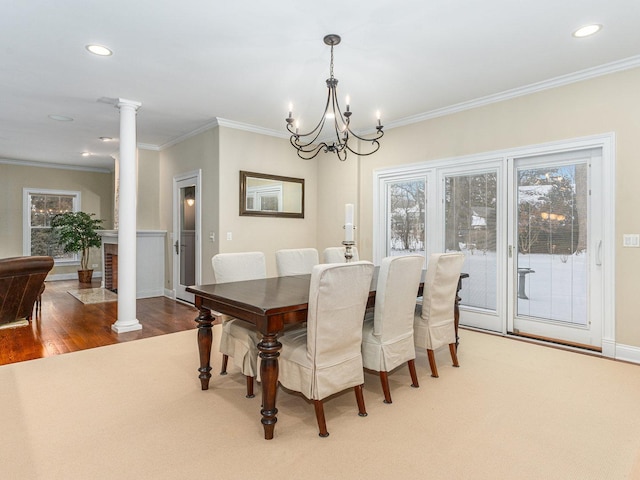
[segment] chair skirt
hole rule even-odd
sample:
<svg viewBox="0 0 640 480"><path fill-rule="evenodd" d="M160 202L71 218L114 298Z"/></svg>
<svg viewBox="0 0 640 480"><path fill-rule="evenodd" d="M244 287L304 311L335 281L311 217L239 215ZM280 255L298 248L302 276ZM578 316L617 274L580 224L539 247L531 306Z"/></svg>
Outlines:
<svg viewBox="0 0 640 480"><path fill-rule="evenodd" d="M318 369L307 356L307 336L305 331L288 332L279 340L283 345L279 359L279 381L285 388L300 392L307 398L313 400L321 400L340 391L364 384L364 374L361 354L337 364ZM316 380L314 383L314 367L316 371Z"/></svg>
<svg viewBox="0 0 640 480"><path fill-rule="evenodd" d="M415 358L415 348L413 335L410 333L405 337L386 344L382 343L380 336L373 335L373 331L374 325L372 320L365 322L363 328L362 353L364 368L376 371L389 372L401 365Z"/></svg>
<svg viewBox="0 0 640 480"><path fill-rule="evenodd" d="M256 377L257 371L258 350L257 345L262 337L260 333L247 323L236 319L232 319L223 322L219 349L222 354L227 355L232 358L234 364L245 376Z"/></svg>

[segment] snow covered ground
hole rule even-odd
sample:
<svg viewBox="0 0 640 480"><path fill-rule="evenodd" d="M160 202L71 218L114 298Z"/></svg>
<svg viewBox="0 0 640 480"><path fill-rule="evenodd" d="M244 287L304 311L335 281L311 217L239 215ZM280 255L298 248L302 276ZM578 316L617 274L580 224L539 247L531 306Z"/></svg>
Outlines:
<svg viewBox="0 0 640 480"><path fill-rule="evenodd" d="M548 319L586 326L588 320L587 313L587 257L586 253L567 256L552 254L518 254L518 268L531 268L534 272L526 275L524 291L528 299L518 298L517 315ZM461 304L496 311L496 286L497 282L496 253L490 251L470 250L462 250L466 258L463 267L464 272L469 273L470 277L464 280L461 292ZM394 251L392 255L401 255L409 252ZM517 293L518 286L516 282L515 288ZM423 254L425 252L410 252ZM518 282L517 274L515 281Z"/></svg>
<svg viewBox="0 0 640 480"><path fill-rule="evenodd" d="M531 268L534 272L525 275L525 285L524 292L529 299L518 298L517 314L583 325L587 324L587 277L586 253L567 256L548 254L519 254L518 259L518 268ZM497 278L495 252L482 252L476 250L473 255L468 251L464 252L466 257L463 271L470 273L470 278L464 281L464 286L461 292L462 304L494 310L496 306L496 283ZM517 293L518 283L515 287Z"/></svg>

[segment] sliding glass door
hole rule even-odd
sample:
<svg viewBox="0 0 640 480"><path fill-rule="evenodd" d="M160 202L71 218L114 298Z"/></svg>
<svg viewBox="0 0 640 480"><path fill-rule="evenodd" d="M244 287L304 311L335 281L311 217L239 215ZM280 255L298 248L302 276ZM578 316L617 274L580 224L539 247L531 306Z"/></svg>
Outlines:
<svg viewBox="0 0 640 480"><path fill-rule="evenodd" d="M499 162L490 162L479 168L466 165L462 168L442 168L441 173L443 192L443 217L441 221L444 235L442 251L463 253L465 257L463 272L468 273L470 277L463 280L462 290L460 291L461 305L465 307L464 324L479 328L496 331L500 331L502 327L500 316L504 287L500 272L504 265L499 248L504 249L504 243L500 238L500 223L504 217L503 206L498 200L502 190L499 183L501 168Z"/></svg>
<svg viewBox="0 0 640 480"><path fill-rule="evenodd" d="M512 223L510 247L510 283L512 290L508 330L516 334L545 338L588 347L599 347L601 342L600 315L594 314L599 308L602 292L598 282L599 266L594 250L594 233L602 230L601 218L591 206L601 196L601 190L593 178L593 172L599 169L601 153L600 148L580 151L552 154L512 160L510 176L512 183Z"/></svg>
<svg viewBox="0 0 640 480"><path fill-rule="evenodd" d="M460 325L540 339L599 350L611 357L615 338L613 275L614 204L612 192L614 187L612 135L558 144L517 149L500 155L430 162L420 167L392 169L377 173L377 184L374 261L379 263L384 256L420 252L428 260L431 253L456 251L465 254L463 271L470 276L462 281Z"/></svg>

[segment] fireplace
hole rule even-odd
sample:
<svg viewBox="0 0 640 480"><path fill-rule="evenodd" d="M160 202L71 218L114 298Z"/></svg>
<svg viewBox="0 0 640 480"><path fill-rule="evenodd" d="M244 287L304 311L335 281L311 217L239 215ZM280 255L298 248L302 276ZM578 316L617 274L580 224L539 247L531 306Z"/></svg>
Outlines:
<svg viewBox="0 0 640 480"><path fill-rule="evenodd" d="M104 284L104 288L117 293L118 283L118 248L117 244L104 244L104 270L103 274Z"/></svg>
<svg viewBox="0 0 640 480"><path fill-rule="evenodd" d="M144 298L161 296L165 295L165 273L164 269L165 263L165 247L166 231L146 230L137 231L136 253L136 298ZM101 230L102 244L103 278L102 287L114 292L118 291L118 232L113 230Z"/></svg>

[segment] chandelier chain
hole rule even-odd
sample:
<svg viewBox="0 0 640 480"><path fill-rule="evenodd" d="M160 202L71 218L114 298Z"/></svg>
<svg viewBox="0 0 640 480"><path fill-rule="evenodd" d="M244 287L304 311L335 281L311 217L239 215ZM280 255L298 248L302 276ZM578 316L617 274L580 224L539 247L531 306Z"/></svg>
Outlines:
<svg viewBox="0 0 640 480"><path fill-rule="evenodd" d="M334 77L334 69L333 71L334 65L334 47L335 46L331 45L330 70L330 78L333 79Z"/></svg>

